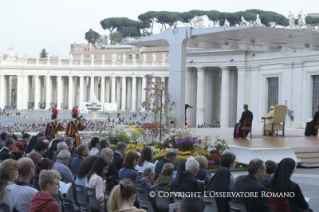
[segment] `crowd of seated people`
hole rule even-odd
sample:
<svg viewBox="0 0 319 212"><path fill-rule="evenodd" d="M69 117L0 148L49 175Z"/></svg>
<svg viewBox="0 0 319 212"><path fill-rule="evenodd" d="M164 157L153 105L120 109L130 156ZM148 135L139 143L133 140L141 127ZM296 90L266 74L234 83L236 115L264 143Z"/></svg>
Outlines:
<svg viewBox="0 0 319 212"><path fill-rule="evenodd" d="M108 141L92 138L93 147L83 143L74 150L68 146L73 146L73 139L55 139L50 141L40 134L26 141L26 149L31 150L26 154L22 151L21 157L12 153L17 141L15 137L6 135L4 146L0 151L0 203L8 206L11 211L60 211L59 203L50 196L59 193L59 181L81 185L85 188L95 189L95 196L101 208L107 208L111 211L124 211L140 212L145 210L139 208L139 201L137 201L136 185L145 187L148 193L157 189L163 189L169 192L198 192L202 194L206 192L254 192L259 194L257 198L237 197L230 198L222 197L215 197L218 211L223 212L229 211L229 201L241 203L245 206L248 212L255 211L271 211L271 207L268 202L266 197L261 195L262 192L294 192L295 196L288 199L291 212L298 212L311 211L298 184L290 180L296 168L295 160L288 158L283 159L278 165L271 160L264 162L259 159L252 159L248 166L248 174L239 176L235 179L231 173L236 164L236 156L228 151L220 157L220 166L212 176L207 171L207 159L200 155L195 158L191 157L179 163L175 169L178 152L174 150L167 151L165 158L155 164L152 160L152 148L147 146L143 150L141 155L134 151L127 152L127 143L120 142L115 146L116 152L112 150ZM184 197L177 211L203 211L206 203L199 197L188 198ZM156 209L155 197L148 196L150 204ZM109 197L104 194L106 190L111 192ZM95 155L90 153L94 147ZM56 162L52 159L56 155Z"/></svg>

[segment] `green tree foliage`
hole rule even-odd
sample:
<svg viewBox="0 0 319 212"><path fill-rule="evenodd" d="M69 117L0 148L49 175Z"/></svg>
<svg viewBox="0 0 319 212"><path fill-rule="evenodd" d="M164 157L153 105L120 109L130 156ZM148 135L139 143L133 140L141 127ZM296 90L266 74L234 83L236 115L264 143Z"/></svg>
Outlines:
<svg viewBox="0 0 319 212"><path fill-rule="evenodd" d="M94 44L95 42L99 37L100 36L99 33L96 32L91 29L89 31L85 33L85 39L89 42L87 43L91 43Z"/></svg>
<svg viewBox="0 0 319 212"><path fill-rule="evenodd" d="M309 24L318 24L319 22L319 17L316 17L306 16L306 23Z"/></svg>
<svg viewBox="0 0 319 212"><path fill-rule="evenodd" d="M49 54L45 51L47 50L43 48L41 51L40 56L40 58L47 58L47 54Z"/></svg>
<svg viewBox="0 0 319 212"><path fill-rule="evenodd" d="M141 14L138 16L138 19L145 24L149 24L151 29L150 35L151 34L153 34L153 30L154 24L155 23L157 22L156 13L158 12L154 11L148 11L148 12Z"/></svg>
<svg viewBox="0 0 319 212"><path fill-rule="evenodd" d="M122 37L120 33L118 32L113 32L112 34L111 32L109 36L110 40L110 44L113 45L118 44L116 43L121 43L122 39Z"/></svg>
<svg viewBox="0 0 319 212"><path fill-rule="evenodd" d="M140 36L140 34L139 30L135 27L126 27L124 28L123 29L123 37L128 37L128 36L132 37L136 37Z"/></svg>
<svg viewBox="0 0 319 212"><path fill-rule="evenodd" d="M112 34L115 29L116 29L116 32L119 32L122 37L124 36L124 30L125 32L126 33L134 33L135 36L140 36L140 30L145 28L149 28L150 26L150 24L149 23L145 23L138 21L132 20L128 18L124 17L120 17L116 18L108 18L101 21L100 23L103 29L108 29ZM136 29L131 29L134 28Z"/></svg>

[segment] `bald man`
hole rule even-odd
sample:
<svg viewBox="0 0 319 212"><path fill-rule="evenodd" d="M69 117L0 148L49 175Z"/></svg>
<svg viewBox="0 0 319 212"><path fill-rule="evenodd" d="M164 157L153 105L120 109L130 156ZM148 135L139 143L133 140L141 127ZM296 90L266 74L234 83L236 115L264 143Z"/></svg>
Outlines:
<svg viewBox="0 0 319 212"><path fill-rule="evenodd" d="M30 205L33 195L37 193L38 191L30 184L29 183L31 179L34 175L36 166L34 165L33 161L29 158L25 157L25 158L20 159L17 164L19 177L19 181L17 181L16 185L13 186L10 196L14 207L17 211L24 211L29 212Z"/></svg>

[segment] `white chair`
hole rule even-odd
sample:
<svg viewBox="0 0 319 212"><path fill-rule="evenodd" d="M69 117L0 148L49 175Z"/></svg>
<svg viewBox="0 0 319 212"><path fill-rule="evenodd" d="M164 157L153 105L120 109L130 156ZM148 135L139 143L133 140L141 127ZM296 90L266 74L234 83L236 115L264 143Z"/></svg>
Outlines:
<svg viewBox="0 0 319 212"><path fill-rule="evenodd" d="M285 123L287 111L287 106L285 105L278 105L274 107L274 115L272 123L266 124L265 121L267 119L264 119L264 134L265 136L265 131L270 131L272 132L272 136L274 136L274 132L277 131L283 131L283 135L284 137Z"/></svg>

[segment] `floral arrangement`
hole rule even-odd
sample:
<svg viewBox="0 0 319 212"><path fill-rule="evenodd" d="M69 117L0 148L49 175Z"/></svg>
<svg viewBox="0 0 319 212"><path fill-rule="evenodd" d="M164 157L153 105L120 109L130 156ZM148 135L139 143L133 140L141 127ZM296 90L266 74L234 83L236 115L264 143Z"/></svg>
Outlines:
<svg viewBox="0 0 319 212"><path fill-rule="evenodd" d="M159 160L157 161L159 161L163 159L164 158L165 158L167 152L166 151L163 151L159 152L153 155L153 161Z"/></svg>
<svg viewBox="0 0 319 212"><path fill-rule="evenodd" d="M177 128L179 129L174 128L170 129L168 134L163 135L161 139L158 135L155 139L155 147L160 149L171 148L177 149L181 151L193 151L197 149L196 146L202 141L197 136L195 133L195 129L187 128L188 129ZM202 148L197 148L200 149Z"/></svg>
<svg viewBox="0 0 319 212"><path fill-rule="evenodd" d="M138 125L132 125L128 127L128 131L130 132L131 136L130 135L131 141L135 142L139 136L141 134L145 132L143 128L142 128Z"/></svg>
<svg viewBox="0 0 319 212"><path fill-rule="evenodd" d="M176 141L176 146L178 150L183 151L193 151L194 149L195 142L199 142L200 144L201 140L196 137L190 137L188 138L178 138Z"/></svg>
<svg viewBox="0 0 319 212"><path fill-rule="evenodd" d="M112 126L106 129L106 132L96 136L102 139L106 139L109 140L110 143L115 145L119 142L123 142L127 143L131 140L130 139L126 132L125 128L121 125L114 125L116 126Z"/></svg>
<svg viewBox="0 0 319 212"><path fill-rule="evenodd" d="M147 144L145 143L129 143L127 147L127 151L136 150L134 151L139 152L141 153L143 149Z"/></svg>
<svg viewBox="0 0 319 212"><path fill-rule="evenodd" d="M208 147L207 151L212 152L212 151L216 151L216 153L220 154L224 154L222 153L227 149L229 149L227 142L221 137L220 136L216 136L216 140Z"/></svg>

